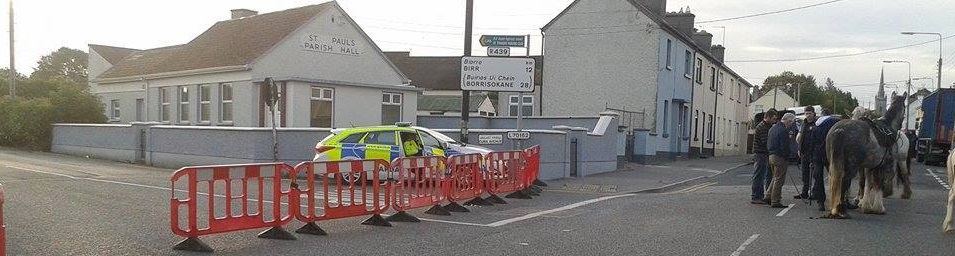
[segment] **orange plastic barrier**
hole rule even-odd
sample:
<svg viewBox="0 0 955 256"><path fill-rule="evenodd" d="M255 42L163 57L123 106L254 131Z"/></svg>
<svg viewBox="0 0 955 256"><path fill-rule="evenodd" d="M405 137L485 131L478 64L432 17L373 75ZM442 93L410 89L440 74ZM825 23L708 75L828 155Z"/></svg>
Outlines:
<svg viewBox="0 0 955 256"><path fill-rule="evenodd" d="M487 167L487 171L484 178L487 191L491 195L488 200L495 203L507 204L506 202L498 196L498 194L509 193L506 197L511 198L529 199L531 197L520 191L524 189L524 185L523 151L498 151L489 153L485 158Z"/></svg>
<svg viewBox="0 0 955 256"><path fill-rule="evenodd" d="M307 224L295 232L300 233L318 235L328 235L314 222L324 220L370 215L374 215L362 223L366 225L391 226L380 214L388 209L392 197L389 191L390 183L381 181L379 172L387 171L389 167L388 163L382 160L344 160L340 161L314 162L303 162L295 167L296 177L305 176L304 184L299 184L298 179L294 180L291 186L292 192L292 207L295 218ZM348 175L354 177L358 182L343 183L343 176ZM315 210L320 208L321 214ZM305 200L304 206L300 200Z"/></svg>
<svg viewBox="0 0 955 256"><path fill-rule="evenodd" d="M530 186L535 184L539 177L540 165L540 145L536 145L534 146L523 150L524 155L525 159L525 178L524 182L526 187L530 187Z"/></svg>
<svg viewBox="0 0 955 256"><path fill-rule="evenodd" d="M448 200L450 203L444 207L447 210L457 212L468 212L470 211L457 203L458 201L471 200L464 203L466 205L494 205L486 201L481 198L485 190L484 172L482 167L483 161L481 154L467 154L465 155L456 155L451 157L446 160L447 167L449 171L448 186Z"/></svg>
<svg viewBox="0 0 955 256"><path fill-rule="evenodd" d="M281 202L291 202L291 192L282 188L282 178L291 176L295 170L283 163L267 163L265 164L251 164L185 167L175 172L171 178L172 185L171 212L171 230L177 235L188 238L175 246L173 249L206 252L210 252L214 250L198 239L199 236L236 231L263 228L272 228L259 234L260 238L295 240L294 236L282 229L293 217L286 207L284 213ZM185 190L177 190L176 186L177 182L185 182L186 186ZM184 198L177 198L177 192L186 194ZM237 187L241 187L241 191L236 194ZM185 215L181 215L181 210L185 210ZM200 212L200 206L206 210ZM250 192L254 192L254 196L250 196ZM221 200L225 203L217 204Z"/></svg>
<svg viewBox="0 0 955 256"><path fill-rule="evenodd" d="M447 187L445 170L443 169L444 158L440 156L424 156L420 157L397 158L393 161L391 167L398 172L392 186L393 198L392 208L398 212L386 219L390 221L407 222L420 222L419 219L407 213L406 210L428 206L432 207L425 213L439 215L449 215L451 214L439 205L447 199L446 195Z"/></svg>

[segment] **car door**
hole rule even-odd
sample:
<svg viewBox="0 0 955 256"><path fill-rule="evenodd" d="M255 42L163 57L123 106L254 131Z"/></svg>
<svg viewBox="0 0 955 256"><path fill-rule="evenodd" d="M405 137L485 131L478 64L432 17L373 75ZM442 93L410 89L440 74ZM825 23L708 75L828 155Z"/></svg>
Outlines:
<svg viewBox="0 0 955 256"><path fill-rule="evenodd" d="M362 143L366 145L365 159L380 159L389 162L399 157L399 149L396 138L397 134L394 130L388 130L384 131L380 131L368 132L364 138Z"/></svg>
<svg viewBox="0 0 955 256"><path fill-rule="evenodd" d="M418 131L419 137L424 149L424 156L443 156L450 157L442 146L442 143L437 139L426 132Z"/></svg>

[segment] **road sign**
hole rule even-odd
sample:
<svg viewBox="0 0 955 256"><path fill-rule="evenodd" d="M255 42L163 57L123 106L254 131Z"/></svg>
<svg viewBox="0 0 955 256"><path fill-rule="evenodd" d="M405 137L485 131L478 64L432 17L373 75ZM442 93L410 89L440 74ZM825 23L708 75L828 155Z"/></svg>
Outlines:
<svg viewBox="0 0 955 256"><path fill-rule="evenodd" d="M516 35L482 35L479 40L480 44L483 46L495 46L518 47L525 47L525 35L514 36Z"/></svg>
<svg viewBox="0 0 955 256"><path fill-rule="evenodd" d="M535 60L531 58L505 58L483 57L462 57L461 86L461 90L490 91L529 92L534 91L534 78Z"/></svg>
<svg viewBox="0 0 955 256"><path fill-rule="evenodd" d="M510 47L496 47L492 46L487 48L487 55L493 57L505 57L510 56Z"/></svg>
<svg viewBox="0 0 955 256"><path fill-rule="evenodd" d="M503 136L498 134L499 135L479 135L479 144L484 145L498 145L503 144Z"/></svg>
<svg viewBox="0 0 955 256"><path fill-rule="evenodd" d="M511 132L507 132L507 138L513 140L525 140L530 139L530 132L526 131L509 131Z"/></svg>

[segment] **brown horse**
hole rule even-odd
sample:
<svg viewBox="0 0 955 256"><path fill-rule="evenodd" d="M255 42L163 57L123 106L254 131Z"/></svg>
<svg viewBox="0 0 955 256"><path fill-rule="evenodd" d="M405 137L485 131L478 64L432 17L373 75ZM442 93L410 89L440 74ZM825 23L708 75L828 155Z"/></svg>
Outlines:
<svg viewBox="0 0 955 256"><path fill-rule="evenodd" d="M842 120L832 127L826 138L826 152L830 163L830 191L828 201L830 213L823 217L834 218L846 218L847 194L853 178L858 174L862 174L866 186L858 188L865 191L859 205L864 213L885 214L885 209L882 200L884 182L895 169L896 165L893 154L895 144L884 146L879 142L880 130L868 122L860 120ZM893 131L897 131L901 128L904 106L904 97L899 96L894 98L891 106L884 116L874 122L883 124Z"/></svg>

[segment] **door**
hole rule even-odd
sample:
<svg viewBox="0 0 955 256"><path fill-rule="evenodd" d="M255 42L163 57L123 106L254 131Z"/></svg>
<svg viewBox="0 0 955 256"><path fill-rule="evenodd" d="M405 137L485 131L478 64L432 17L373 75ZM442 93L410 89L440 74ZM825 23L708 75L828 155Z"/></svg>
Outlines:
<svg viewBox="0 0 955 256"><path fill-rule="evenodd" d="M369 132L361 142L366 145L366 159L380 159L388 162L392 161L400 156L399 148L397 142L395 131L390 130L386 131L381 131Z"/></svg>

